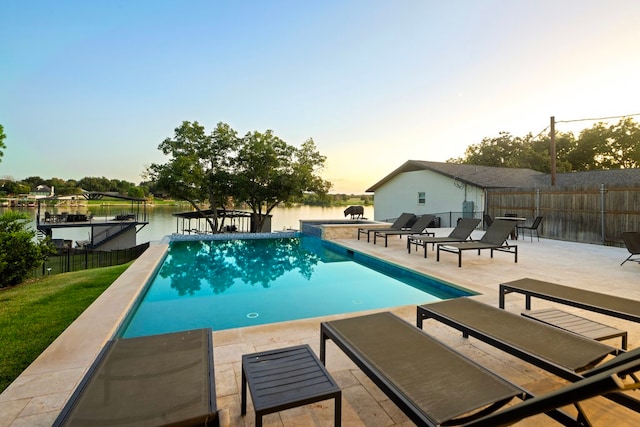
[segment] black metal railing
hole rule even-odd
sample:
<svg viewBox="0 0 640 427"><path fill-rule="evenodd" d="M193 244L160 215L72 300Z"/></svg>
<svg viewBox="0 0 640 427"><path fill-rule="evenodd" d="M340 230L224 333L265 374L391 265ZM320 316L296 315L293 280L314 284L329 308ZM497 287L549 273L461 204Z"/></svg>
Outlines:
<svg viewBox="0 0 640 427"><path fill-rule="evenodd" d="M117 250L105 251L77 248L70 248L62 249L57 255L51 256L40 266L33 269L31 274L33 278L42 276L82 270L123 264L138 258L149 246L149 242L147 242L131 248Z"/></svg>

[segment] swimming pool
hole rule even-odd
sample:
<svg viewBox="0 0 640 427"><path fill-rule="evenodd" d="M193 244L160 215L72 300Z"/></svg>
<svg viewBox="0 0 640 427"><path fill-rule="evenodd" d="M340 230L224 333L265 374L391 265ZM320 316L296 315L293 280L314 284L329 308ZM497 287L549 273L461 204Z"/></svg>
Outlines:
<svg viewBox="0 0 640 427"><path fill-rule="evenodd" d="M118 335L125 337L141 336L206 327L220 330L373 309L423 303L472 294L472 292L344 248L332 242L297 233L294 237L254 239L175 241L170 243L166 258L155 276L150 282Z"/></svg>

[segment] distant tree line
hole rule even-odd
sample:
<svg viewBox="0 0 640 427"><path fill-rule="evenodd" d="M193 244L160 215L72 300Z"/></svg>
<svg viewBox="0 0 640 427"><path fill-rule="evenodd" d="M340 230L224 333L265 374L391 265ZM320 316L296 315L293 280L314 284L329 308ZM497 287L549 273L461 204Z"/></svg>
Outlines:
<svg viewBox="0 0 640 427"><path fill-rule="evenodd" d="M133 183L117 179L110 179L103 177L86 177L79 180L69 179L53 178L45 179L38 176L33 176L17 181L8 177L0 179L0 196L13 196L27 194L35 189L40 185L45 185L50 187L54 187L56 196L65 196L81 194L83 190L87 191L106 192L115 192L132 197L144 198L152 194L153 183L141 183L137 185Z"/></svg>
<svg viewBox="0 0 640 427"><path fill-rule="evenodd" d="M311 193L306 193L298 200L295 202L313 206L342 206L359 205L368 206L373 205L373 195L365 194L326 194L322 195Z"/></svg>
<svg viewBox="0 0 640 427"><path fill-rule="evenodd" d="M576 138L571 131L567 133L556 132L556 172L564 172L629 168L640 168L640 125L628 117L610 125L600 122L589 128L582 130ZM548 134L534 137L530 133L523 137L514 136L507 132L501 132L498 137L484 139L479 143L468 146L463 157L448 160L447 162L499 167L528 168L547 173L551 172L551 159L550 155L551 139Z"/></svg>
<svg viewBox="0 0 640 427"><path fill-rule="evenodd" d="M58 178L42 178L38 176L32 176L19 181L7 177L0 179L0 197L24 195L34 190L39 185L45 185L55 188L55 194L59 196L79 195L82 191L115 192L137 198L158 199L170 198L170 195L158 188L155 182L142 182L137 185L127 181L102 177L86 177L79 180L70 179L66 180ZM297 203L315 206L343 206L360 204L365 206L373 205L373 195L359 194L327 194L321 195L313 193L304 193L303 195L292 199L289 204Z"/></svg>

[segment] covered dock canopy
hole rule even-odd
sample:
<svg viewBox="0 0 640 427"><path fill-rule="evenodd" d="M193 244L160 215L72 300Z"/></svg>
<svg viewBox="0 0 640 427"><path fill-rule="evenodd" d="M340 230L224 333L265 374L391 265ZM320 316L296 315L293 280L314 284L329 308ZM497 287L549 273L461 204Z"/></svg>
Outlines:
<svg viewBox="0 0 640 427"><path fill-rule="evenodd" d="M206 219L210 219L214 217L214 210L210 209L203 209L205 210L176 213L172 214L177 218L176 225L176 233L190 234L213 233ZM217 209L217 217L223 220L221 232L256 232L255 227L256 222L254 213L246 211L235 210ZM263 228L262 232L270 232L271 226L270 216L269 214ZM230 218L230 222L225 220ZM179 226L181 221L182 227Z"/></svg>
<svg viewBox="0 0 640 427"><path fill-rule="evenodd" d="M82 194L83 197L88 200L100 200L106 197L141 202L146 202L146 199L142 198L138 198L129 196L116 192L104 192L88 191L84 191Z"/></svg>

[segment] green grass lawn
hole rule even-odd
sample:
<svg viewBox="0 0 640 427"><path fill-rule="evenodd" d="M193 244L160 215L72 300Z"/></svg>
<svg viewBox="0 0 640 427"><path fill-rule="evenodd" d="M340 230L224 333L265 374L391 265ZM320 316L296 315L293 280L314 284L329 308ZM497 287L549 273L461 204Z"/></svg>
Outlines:
<svg viewBox="0 0 640 427"><path fill-rule="evenodd" d="M117 277L129 267L131 263L121 265L48 276L12 288L0 290L0 392L7 388L10 383L34 360L107 288L114 282Z"/></svg>

